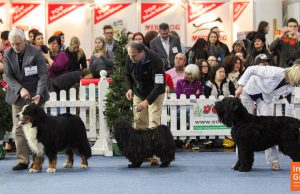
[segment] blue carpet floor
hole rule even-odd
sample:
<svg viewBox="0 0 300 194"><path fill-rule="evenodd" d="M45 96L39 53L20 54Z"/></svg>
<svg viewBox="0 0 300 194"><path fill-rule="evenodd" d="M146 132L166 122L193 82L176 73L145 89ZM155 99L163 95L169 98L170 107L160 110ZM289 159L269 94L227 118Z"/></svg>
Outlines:
<svg viewBox="0 0 300 194"><path fill-rule="evenodd" d="M5 160L0 161L0 194L106 194L132 194L136 193L141 194L162 194L166 193L175 194L179 193L186 194L214 193L219 194L257 194L279 194L290 193L290 160L287 156L280 155L280 161L282 170L278 172L274 172L270 170L270 165L266 164L264 152L256 153L253 172L243 173L234 171L230 168L235 160L235 153L231 152L176 152L176 159L169 168L152 167L147 163L143 164L142 168L136 169L127 169L128 161L123 157L110 157L94 156L89 161L89 170L82 170L78 168L80 159L76 156L74 168L70 169L62 169L65 158L62 154L59 156L57 172L53 174L46 173L47 163L47 159L44 165L41 173L31 174L25 171L18 172L14 172L10 169L16 162L16 157L13 155L8 155Z"/></svg>

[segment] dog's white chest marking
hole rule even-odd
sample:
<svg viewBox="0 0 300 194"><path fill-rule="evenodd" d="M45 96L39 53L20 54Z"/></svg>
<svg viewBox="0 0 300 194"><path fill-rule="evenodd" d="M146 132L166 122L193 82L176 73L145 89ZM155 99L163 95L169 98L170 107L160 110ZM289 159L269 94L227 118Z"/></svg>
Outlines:
<svg viewBox="0 0 300 194"><path fill-rule="evenodd" d="M37 137L37 129L36 127L32 127L32 125L33 124L29 123L25 125L23 125L23 131L28 142L28 144L32 151L33 152L39 156L43 156L44 154L44 145L42 143L38 142Z"/></svg>

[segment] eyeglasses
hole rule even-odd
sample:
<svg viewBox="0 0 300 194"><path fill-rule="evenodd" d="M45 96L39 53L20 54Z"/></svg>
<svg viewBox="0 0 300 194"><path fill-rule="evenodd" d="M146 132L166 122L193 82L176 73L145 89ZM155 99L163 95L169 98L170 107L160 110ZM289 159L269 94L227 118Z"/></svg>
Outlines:
<svg viewBox="0 0 300 194"><path fill-rule="evenodd" d="M113 32L106 32L103 34L113 34Z"/></svg>
<svg viewBox="0 0 300 194"><path fill-rule="evenodd" d="M296 25L288 25L288 27L295 28L299 27Z"/></svg>

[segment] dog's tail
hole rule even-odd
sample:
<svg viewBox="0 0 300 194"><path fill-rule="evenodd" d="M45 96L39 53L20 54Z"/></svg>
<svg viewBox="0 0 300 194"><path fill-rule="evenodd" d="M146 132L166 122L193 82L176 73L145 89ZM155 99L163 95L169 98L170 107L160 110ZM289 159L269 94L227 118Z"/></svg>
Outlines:
<svg viewBox="0 0 300 194"><path fill-rule="evenodd" d="M171 161L175 159L175 155L176 147L173 135L172 134L169 127L165 125L160 125L156 128L155 132L156 134L154 135L156 139L155 140L156 148L157 146L161 146L162 158L163 157L168 156L168 159Z"/></svg>
<svg viewBox="0 0 300 194"><path fill-rule="evenodd" d="M78 145L77 149L79 149L80 153L84 155L86 158L90 158L92 155L91 147L89 143L89 141L87 137L87 131L84 123L79 116L73 115L69 115L70 118L72 118L73 125L76 126L77 131L76 132L73 128L73 133L77 133L75 134L74 135L79 142L76 142L77 146Z"/></svg>

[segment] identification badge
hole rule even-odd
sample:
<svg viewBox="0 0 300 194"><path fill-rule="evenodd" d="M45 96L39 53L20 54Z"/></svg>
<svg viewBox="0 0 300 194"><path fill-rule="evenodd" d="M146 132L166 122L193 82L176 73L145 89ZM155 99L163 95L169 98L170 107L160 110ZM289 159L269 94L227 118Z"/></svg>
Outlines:
<svg viewBox="0 0 300 194"><path fill-rule="evenodd" d="M172 50L173 53L178 53L178 51L177 47L173 47Z"/></svg>
<svg viewBox="0 0 300 194"><path fill-rule="evenodd" d="M37 68L37 66L29 66L31 67L26 67L24 68L25 74L25 76L29 76L34 75L38 73Z"/></svg>
<svg viewBox="0 0 300 194"><path fill-rule="evenodd" d="M158 84L163 84L164 82L164 78L163 74L155 74L155 83Z"/></svg>

